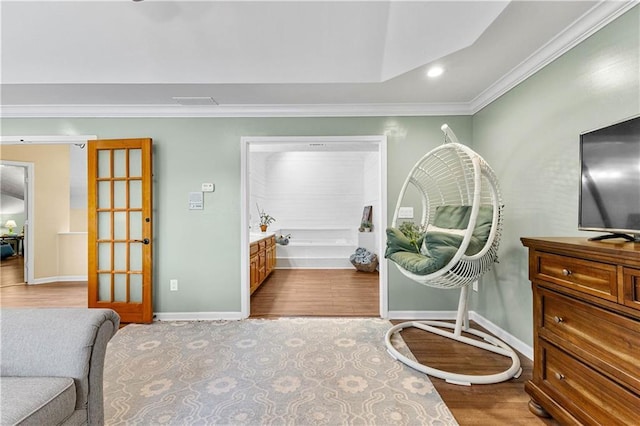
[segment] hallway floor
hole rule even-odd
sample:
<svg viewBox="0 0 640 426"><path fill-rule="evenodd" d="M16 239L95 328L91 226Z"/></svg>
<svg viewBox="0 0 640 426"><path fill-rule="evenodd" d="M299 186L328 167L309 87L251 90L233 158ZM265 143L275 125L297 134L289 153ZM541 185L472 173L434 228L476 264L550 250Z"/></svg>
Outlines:
<svg viewBox="0 0 640 426"><path fill-rule="evenodd" d="M379 272L367 273L349 269L276 269L251 296L251 317L308 316L345 316L376 317L380 316L379 299Z"/></svg>

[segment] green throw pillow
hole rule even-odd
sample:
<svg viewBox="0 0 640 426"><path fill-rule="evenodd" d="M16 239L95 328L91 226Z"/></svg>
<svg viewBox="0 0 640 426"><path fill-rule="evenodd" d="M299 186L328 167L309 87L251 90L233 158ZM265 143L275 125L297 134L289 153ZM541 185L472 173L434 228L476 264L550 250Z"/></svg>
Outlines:
<svg viewBox="0 0 640 426"><path fill-rule="evenodd" d="M436 208L433 224L439 228L458 229L465 229L468 225L471 212L471 206L449 205L444 205ZM493 208L489 205L480 205L475 227L472 235L479 240L483 246L487 241L491 230L493 216Z"/></svg>
<svg viewBox="0 0 640 426"><path fill-rule="evenodd" d="M387 245L385 253L385 258L387 258L392 254L398 252L408 252L417 253L418 250L411 242L399 229L390 227L386 229L387 241ZM423 237L416 242L419 248L422 242Z"/></svg>

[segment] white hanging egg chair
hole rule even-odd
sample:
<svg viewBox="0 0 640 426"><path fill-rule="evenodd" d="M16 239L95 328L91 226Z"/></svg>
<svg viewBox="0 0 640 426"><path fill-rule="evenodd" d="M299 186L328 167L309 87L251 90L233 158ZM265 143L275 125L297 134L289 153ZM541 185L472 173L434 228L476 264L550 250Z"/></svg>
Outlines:
<svg viewBox="0 0 640 426"><path fill-rule="evenodd" d="M445 143L429 152L416 163L404 183L399 195L391 227L387 232L387 249L385 257L393 261L401 273L420 284L440 288L461 290L456 320L455 324L439 321L410 321L395 325L386 333L385 342L389 352L394 358L419 371L445 380L451 383L464 385L497 383L521 375L519 356L506 343L484 332L470 328L468 322L468 288L493 266L496 261L502 226L503 205L495 173L482 157L466 146L459 143L453 131L445 124L441 127L445 135ZM513 364L505 371L497 374L483 375L466 375L436 369L419 363L400 353L391 342L392 335L407 327L413 327L511 358ZM400 210L409 187L416 188L422 199L421 231L426 231L419 242L411 241L397 229ZM462 331L484 339L478 340L463 335Z"/></svg>

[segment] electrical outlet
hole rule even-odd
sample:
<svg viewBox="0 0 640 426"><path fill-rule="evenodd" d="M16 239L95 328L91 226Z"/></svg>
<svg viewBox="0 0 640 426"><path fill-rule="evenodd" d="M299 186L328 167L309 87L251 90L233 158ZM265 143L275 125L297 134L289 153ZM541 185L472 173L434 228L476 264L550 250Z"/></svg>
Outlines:
<svg viewBox="0 0 640 426"><path fill-rule="evenodd" d="M478 292L478 281L474 281L472 285L472 287L473 291Z"/></svg>
<svg viewBox="0 0 640 426"><path fill-rule="evenodd" d="M171 279L170 282L170 291L178 291L178 280L176 279Z"/></svg>

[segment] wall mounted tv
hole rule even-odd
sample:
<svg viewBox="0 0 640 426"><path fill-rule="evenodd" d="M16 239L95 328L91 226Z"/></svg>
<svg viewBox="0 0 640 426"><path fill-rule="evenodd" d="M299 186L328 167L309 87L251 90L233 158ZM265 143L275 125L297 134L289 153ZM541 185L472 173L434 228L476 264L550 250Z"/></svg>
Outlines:
<svg viewBox="0 0 640 426"><path fill-rule="evenodd" d="M579 230L600 231L610 233L590 239L595 240L614 238L624 238L629 241L640 241L640 115L614 124L580 134L580 149L581 181L579 199Z"/></svg>

